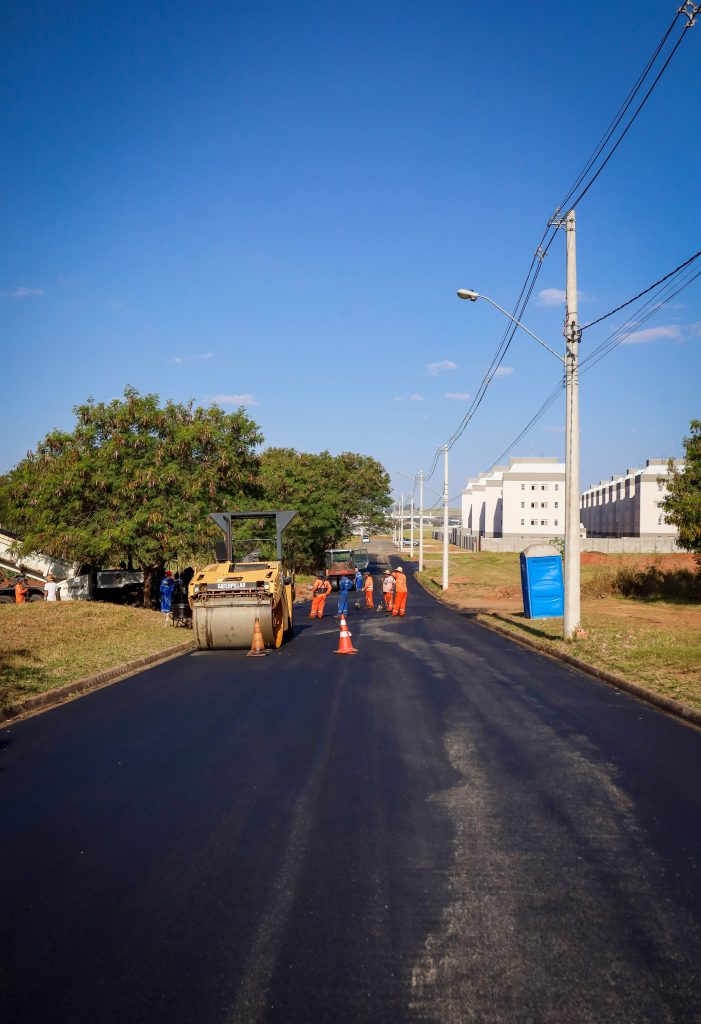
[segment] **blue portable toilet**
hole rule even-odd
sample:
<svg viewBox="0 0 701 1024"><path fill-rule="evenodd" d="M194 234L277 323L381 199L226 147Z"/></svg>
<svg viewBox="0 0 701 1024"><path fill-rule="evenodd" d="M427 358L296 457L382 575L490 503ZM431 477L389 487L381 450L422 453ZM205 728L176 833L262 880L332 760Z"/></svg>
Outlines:
<svg viewBox="0 0 701 1024"><path fill-rule="evenodd" d="M520 554L520 563L524 612L525 618L539 618L562 617L564 613L564 589L562 559L560 552L552 544L531 544Z"/></svg>

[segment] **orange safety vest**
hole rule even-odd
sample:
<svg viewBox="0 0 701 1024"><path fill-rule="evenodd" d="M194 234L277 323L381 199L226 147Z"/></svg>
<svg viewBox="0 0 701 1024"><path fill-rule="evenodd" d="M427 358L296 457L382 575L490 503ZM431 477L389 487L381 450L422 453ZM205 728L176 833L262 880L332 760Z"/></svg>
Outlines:
<svg viewBox="0 0 701 1024"><path fill-rule="evenodd" d="M403 572L396 572L392 574L395 580L396 591L399 593L407 591L407 587L406 578Z"/></svg>

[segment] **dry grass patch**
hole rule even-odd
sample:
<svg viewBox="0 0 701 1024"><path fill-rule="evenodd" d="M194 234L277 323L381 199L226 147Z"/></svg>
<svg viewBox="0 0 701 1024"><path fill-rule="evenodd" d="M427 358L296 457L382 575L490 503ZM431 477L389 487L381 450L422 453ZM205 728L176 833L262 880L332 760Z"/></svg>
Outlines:
<svg viewBox="0 0 701 1024"><path fill-rule="evenodd" d="M178 645L190 637L192 633L170 627L164 628L161 613L97 602L65 602L56 604L34 603L22 605L0 605L0 707L7 707L33 694L43 692L84 677Z"/></svg>

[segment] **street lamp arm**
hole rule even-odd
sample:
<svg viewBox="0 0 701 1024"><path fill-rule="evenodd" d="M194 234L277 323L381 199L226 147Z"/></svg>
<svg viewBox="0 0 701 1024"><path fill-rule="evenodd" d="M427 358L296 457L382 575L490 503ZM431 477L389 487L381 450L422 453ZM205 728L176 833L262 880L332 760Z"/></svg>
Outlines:
<svg viewBox="0 0 701 1024"><path fill-rule="evenodd" d="M562 363L565 364L565 359L551 348L540 338L531 331L521 322L511 315L502 307L488 296L470 290L460 289L457 293L458 297L472 301L476 301L479 297L488 302L500 311L510 320L518 326Z"/></svg>

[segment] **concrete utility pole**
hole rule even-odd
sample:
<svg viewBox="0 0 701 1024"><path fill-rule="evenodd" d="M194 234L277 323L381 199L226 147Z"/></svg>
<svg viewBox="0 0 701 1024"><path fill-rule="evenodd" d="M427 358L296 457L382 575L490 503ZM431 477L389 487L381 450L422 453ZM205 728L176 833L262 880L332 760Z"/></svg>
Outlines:
<svg viewBox="0 0 701 1024"><path fill-rule="evenodd" d="M571 641L580 623L580 587L579 436L578 357L581 332L577 320L576 227L574 210L570 210L565 221L567 270L566 281L566 311L564 331L566 342L565 372L566 376L566 401L565 510L564 606L564 638Z"/></svg>
<svg viewBox="0 0 701 1024"><path fill-rule="evenodd" d="M423 521L424 515L423 486L424 475L421 469L418 476L419 482L419 503L420 507L419 512L419 563L418 565L419 571L423 571Z"/></svg>
<svg viewBox="0 0 701 1024"><path fill-rule="evenodd" d="M443 558L442 581L442 590L447 590L449 585L448 548L448 503L449 499L448 482L448 444L444 445L444 478L443 501Z"/></svg>

